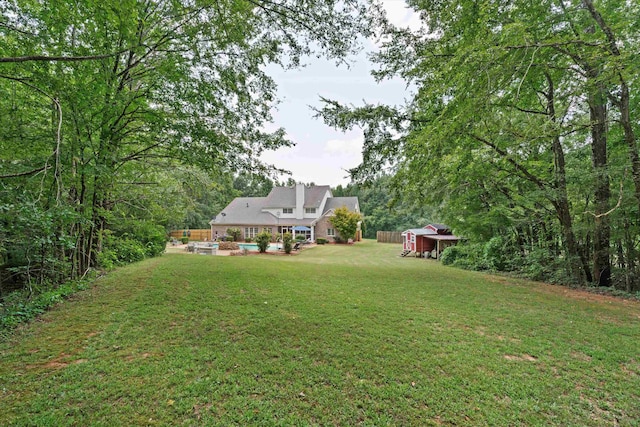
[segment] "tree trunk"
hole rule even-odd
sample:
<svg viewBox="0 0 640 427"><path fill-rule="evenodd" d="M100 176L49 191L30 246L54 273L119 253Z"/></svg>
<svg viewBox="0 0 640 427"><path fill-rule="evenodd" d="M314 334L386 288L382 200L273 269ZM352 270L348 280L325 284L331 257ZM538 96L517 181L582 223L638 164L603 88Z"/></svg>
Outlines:
<svg viewBox="0 0 640 427"><path fill-rule="evenodd" d="M553 139L552 146L552 150L554 158L554 180L553 185L555 189L555 193L553 196L553 203L562 231L571 276L579 284L583 284L592 279L586 259L580 256L579 246L574 234L567 189L564 151L559 136L556 134ZM547 112L551 121L555 125L557 121L555 106L555 92L553 80L550 75L546 73L548 88L546 95L547 99Z"/></svg>
<svg viewBox="0 0 640 427"><path fill-rule="evenodd" d="M597 80L600 73L592 67L588 72L588 83L595 86L589 91L588 100L591 120L592 158L594 172L595 220L593 247L593 280L600 286L610 286L611 271L610 260L610 225L608 215L610 195L610 185L608 171L606 121L607 117L606 96L605 88Z"/></svg>

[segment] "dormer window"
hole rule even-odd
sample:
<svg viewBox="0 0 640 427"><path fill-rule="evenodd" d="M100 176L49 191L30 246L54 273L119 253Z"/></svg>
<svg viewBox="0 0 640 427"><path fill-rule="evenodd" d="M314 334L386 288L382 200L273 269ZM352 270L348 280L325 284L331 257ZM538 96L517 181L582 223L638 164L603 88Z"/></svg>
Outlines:
<svg viewBox="0 0 640 427"><path fill-rule="evenodd" d="M308 214L316 214L316 208L305 208L305 213Z"/></svg>
<svg viewBox="0 0 640 427"><path fill-rule="evenodd" d="M283 208L283 214L293 214L293 208Z"/></svg>

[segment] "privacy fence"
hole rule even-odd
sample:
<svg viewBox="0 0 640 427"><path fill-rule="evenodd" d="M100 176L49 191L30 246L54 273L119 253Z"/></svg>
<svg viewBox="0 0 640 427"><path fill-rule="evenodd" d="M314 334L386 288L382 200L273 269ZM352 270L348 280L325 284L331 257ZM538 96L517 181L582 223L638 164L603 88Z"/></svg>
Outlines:
<svg viewBox="0 0 640 427"><path fill-rule="evenodd" d="M189 240L196 241L211 241L211 229L193 229L189 230L185 229L184 230L175 230L171 231L170 236L173 238L180 239L188 234Z"/></svg>
<svg viewBox="0 0 640 427"><path fill-rule="evenodd" d="M382 243L402 243L402 232L396 231L377 231L377 242Z"/></svg>

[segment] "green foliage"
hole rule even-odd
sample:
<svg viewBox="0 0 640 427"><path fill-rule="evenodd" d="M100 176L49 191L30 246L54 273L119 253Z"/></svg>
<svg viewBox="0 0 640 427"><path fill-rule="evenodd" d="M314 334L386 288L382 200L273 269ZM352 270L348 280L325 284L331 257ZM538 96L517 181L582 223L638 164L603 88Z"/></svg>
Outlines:
<svg viewBox="0 0 640 427"><path fill-rule="evenodd" d="M509 244L509 242L501 236L495 236L488 241L484 246L483 255L485 265L490 269L498 271L504 271L508 270L510 259L518 255L514 251L513 246Z"/></svg>
<svg viewBox="0 0 640 427"><path fill-rule="evenodd" d="M362 219L362 215L356 212L353 212L344 206L339 208L335 209L334 214L330 219L331 223L335 228L343 242L351 238L354 238L356 233L358 224Z"/></svg>
<svg viewBox="0 0 640 427"><path fill-rule="evenodd" d="M538 1L482 2L463 0L454 2L422 1L408 2L421 18L429 36L393 28L386 29L387 42L373 58L379 67L373 74L380 79L400 77L417 86L414 97L405 109L368 103L360 107L349 107L328 99L318 113L330 125L343 129L362 127L365 140L362 164L350 171L354 180L369 183L385 170L395 171L391 186L405 199L436 208L439 218L458 233L481 245L486 243L485 267L498 270L530 271L533 276L551 279L557 275L539 263L528 265L521 255L544 250L555 268L560 263L565 282L586 284L592 280L606 286L613 259L626 270L617 285L625 289L640 289L638 253L640 234L640 173L637 128L640 100L637 84L639 72L633 41L637 35L639 2L601 1ZM503 236L511 247L502 251L494 236Z"/></svg>
<svg viewBox="0 0 640 427"><path fill-rule="evenodd" d="M320 245L324 245L324 244L328 243L328 240L325 238L317 238L316 241L316 243Z"/></svg>
<svg viewBox="0 0 640 427"><path fill-rule="evenodd" d="M377 175L361 184L352 182L345 187L339 186L332 190L335 197L352 196L358 197L360 208L364 215L362 229L364 238L376 238L377 231L403 231L410 228L420 227L432 222L435 217L436 209L426 206L423 198L404 196L393 187L393 177L389 175Z"/></svg>
<svg viewBox="0 0 640 427"><path fill-rule="evenodd" d="M480 244L466 243L460 243L457 245L448 247L444 249L440 257L440 259L444 265L449 265L469 270L486 270L487 268L484 257L484 245Z"/></svg>
<svg viewBox="0 0 640 427"><path fill-rule="evenodd" d="M227 236L231 237L233 241L237 242L241 239L242 235L242 231L238 228L229 228L226 230Z"/></svg>
<svg viewBox="0 0 640 427"><path fill-rule="evenodd" d="M265 176L274 169L260 161L262 152L292 145L283 128L265 132L277 94L277 87L267 72L270 63L291 68L300 65L306 55L314 54L341 61L359 48L358 38L375 34L369 24L380 19L379 10L359 1L334 2L285 0L276 2L252 1L134 1L100 2L81 0L76 2L15 0L1 3L0 50L0 111L0 205L8 221L0 218L0 257L5 271L24 286L51 281L60 283L71 277L80 277L100 262L107 266L139 258L140 243L145 257L162 252L151 230L120 230L120 222L133 218L170 229L206 225L212 215L237 194L256 184L256 191L265 192L271 183Z"/></svg>
<svg viewBox="0 0 640 427"><path fill-rule="evenodd" d="M462 256L462 249L457 245L447 247L443 250L440 256L440 260L443 265L453 265L456 261L456 260Z"/></svg>
<svg viewBox="0 0 640 427"><path fill-rule="evenodd" d="M258 246L259 252L264 254L267 250L271 241L272 237L271 233L265 232L263 231L256 236L255 240Z"/></svg>
<svg viewBox="0 0 640 427"><path fill-rule="evenodd" d="M116 236L110 231L103 232L103 249L98 255L98 265L103 268L108 270L116 267L143 260L146 256L146 248L144 244L130 237L120 237Z"/></svg>
<svg viewBox="0 0 640 427"><path fill-rule="evenodd" d="M80 281L68 282L54 287L50 287L36 294L25 290L19 290L14 292L3 299L0 305L0 338L4 337L8 332L20 324L27 322L35 318L56 304L62 301L77 292L88 288L88 284L85 280Z"/></svg>
<svg viewBox="0 0 640 427"><path fill-rule="evenodd" d="M189 242L189 238L187 237L181 237L181 239L180 239L182 244L187 244Z"/></svg>
<svg viewBox="0 0 640 427"><path fill-rule="evenodd" d="M282 240L283 240L283 248L286 254L290 254L292 250L293 246L293 238L291 234L292 233L284 233Z"/></svg>
<svg viewBox="0 0 640 427"><path fill-rule="evenodd" d="M306 240L306 236L302 234L298 234L297 236L296 234L295 240L299 242L302 241Z"/></svg>

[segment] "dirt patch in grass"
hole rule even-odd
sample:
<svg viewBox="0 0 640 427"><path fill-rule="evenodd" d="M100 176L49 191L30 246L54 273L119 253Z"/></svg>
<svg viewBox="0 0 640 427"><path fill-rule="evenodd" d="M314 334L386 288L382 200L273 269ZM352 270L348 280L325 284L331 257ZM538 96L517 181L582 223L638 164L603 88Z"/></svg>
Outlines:
<svg viewBox="0 0 640 427"><path fill-rule="evenodd" d="M511 361L525 361L534 362L538 360L538 358L534 356L528 354L525 354L521 355L504 355L504 358Z"/></svg>
<svg viewBox="0 0 640 427"><path fill-rule="evenodd" d="M605 294L606 290L600 290L597 288L571 288L563 286L508 277L498 276L487 276L488 281L505 285L533 285L542 292L554 295L561 295L570 298L586 301L599 303L620 302L627 306L636 306L640 307L640 300L621 296Z"/></svg>

